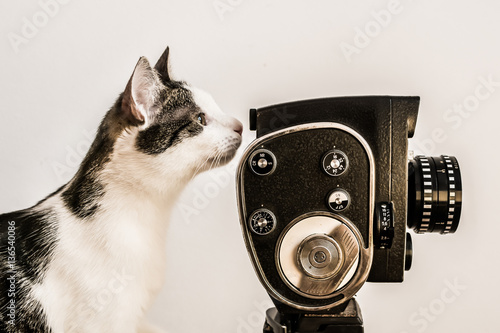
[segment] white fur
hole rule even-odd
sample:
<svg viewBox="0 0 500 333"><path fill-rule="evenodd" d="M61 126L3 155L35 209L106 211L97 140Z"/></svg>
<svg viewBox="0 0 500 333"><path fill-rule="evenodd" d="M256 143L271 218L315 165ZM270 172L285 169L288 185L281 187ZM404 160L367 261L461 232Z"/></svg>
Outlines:
<svg viewBox="0 0 500 333"><path fill-rule="evenodd" d="M163 283L165 268L165 247L166 231L170 214L177 197L185 185L199 172L215 166L210 158L219 154L231 157L241 141L241 123L223 114L210 96L198 89L190 88L198 104L206 115L207 124L202 133L168 149L164 154L153 156L138 152L133 145L139 129L124 131L115 144L110 162L106 164L101 181L105 181L105 194L96 216L89 220L81 221L69 212L62 202L60 194L49 198L38 208L53 207L58 215L59 225L57 246L42 283L33 287L32 296L42 304L54 333L110 333L161 332L141 321Z"/></svg>

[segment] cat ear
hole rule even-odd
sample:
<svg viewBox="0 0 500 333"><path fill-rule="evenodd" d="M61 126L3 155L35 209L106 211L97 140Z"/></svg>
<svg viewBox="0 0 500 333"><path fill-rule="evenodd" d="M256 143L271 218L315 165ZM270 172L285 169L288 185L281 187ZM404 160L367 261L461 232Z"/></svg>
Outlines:
<svg viewBox="0 0 500 333"><path fill-rule="evenodd" d="M162 85L156 73L151 67L149 62L145 57L141 57L138 62L124 92L121 106L122 112L126 119L133 125L139 125L144 124L150 110L154 105L157 99L160 86Z"/></svg>
<svg viewBox="0 0 500 333"><path fill-rule="evenodd" d="M169 48L168 45L166 49L163 53L159 59L155 66L155 68L159 74L161 79L164 83L171 81L170 75L169 72Z"/></svg>

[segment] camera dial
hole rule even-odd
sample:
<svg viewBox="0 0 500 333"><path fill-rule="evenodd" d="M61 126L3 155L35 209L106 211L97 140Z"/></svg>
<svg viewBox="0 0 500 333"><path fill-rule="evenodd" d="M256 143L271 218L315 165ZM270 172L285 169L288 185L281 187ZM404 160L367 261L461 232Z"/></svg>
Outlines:
<svg viewBox="0 0 500 333"><path fill-rule="evenodd" d="M264 149L259 149L253 153L249 160L249 164L252 171L256 174L261 176L265 176L271 174L275 170L276 166L276 159L274 155L271 151Z"/></svg>
<svg viewBox="0 0 500 333"><path fill-rule="evenodd" d="M323 169L328 175L333 176L339 176L343 174L347 169L349 164L348 159L346 154L339 150L335 149L328 152L323 156L322 161L322 165Z"/></svg>
<svg viewBox="0 0 500 333"><path fill-rule="evenodd" d="M394 236L394 217L393 206L391 202L383 202L376 205L375 217L374 236L374 242L377 247L384 249L390 249L392 245Z"/></svg>
<svg viewBox="0 0 500 333"><path fill-rule="evenodd" d="M350 197L347 191L346 191L342 189L338 188L334 190L328 195L327 202L328 200L328 205L333 211L338 212L342 211L348 207L350 203Z"/></svg>
<svg viewBox="0 0 500 333"><path fill-rule="evenodd" d="M276 218L274 214L270 210L266 209L260 209L251 214L251 217L249 221L250 227L253 232L258 235L266 235L270 233L275 229L276 225Z"/></svg>
<svg viewBox="0 0 500 333"><path fill-rule="evenodd" d="M343 221L332 216L320 215L303 217L290 224L289 228L283 232L282 237L277 246L277 265L283 280L297 293L308 298L327 298L347 284L353 277L358 265L361 246L361 238Z"/></svg>
<svg viewBox="0 0 500 333"><path fill-rule="evenodd" d="M325 234L313 234L303 240L299 247L297 255L297 259L305 273L313 278L320 279L327 278L336 274L342 265L343 253L338 244L333 238Z"/></svg>

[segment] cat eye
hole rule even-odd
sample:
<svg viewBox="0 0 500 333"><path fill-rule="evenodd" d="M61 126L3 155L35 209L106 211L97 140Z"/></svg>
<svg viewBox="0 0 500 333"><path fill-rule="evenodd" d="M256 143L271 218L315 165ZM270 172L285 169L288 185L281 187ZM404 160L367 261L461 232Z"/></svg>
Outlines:
<svg viewBox="0 0 500 333"><path fill-rule="evenodd" d="M206 118L204 113L200 113L198 116L197 121L198 119L198 122L204 126L206 126L207 122L206 124Z"/></svg>

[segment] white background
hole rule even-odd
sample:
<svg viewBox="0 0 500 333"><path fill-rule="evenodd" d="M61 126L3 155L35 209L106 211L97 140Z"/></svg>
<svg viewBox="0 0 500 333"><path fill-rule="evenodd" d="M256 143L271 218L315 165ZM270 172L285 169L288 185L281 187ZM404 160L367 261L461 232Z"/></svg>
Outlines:
<svg viewBox="0 0 500 333"><path fill-rule="evenodd" d="M500 99L499 1L458 1L402 0L393 5L387 0L349 2L326 0L304 1L223 0L169 1L93 1L73 0L50 9L52 16L44 15L42 6L36 0L14 1L0 0L0 111L0 213L31 206L70 179L102 117L125 86L138 58L145 55L154 63L167 44L171 47L171 61L175 77L210 91L225 111L241 120L248 129L248 109L286 101L329 96L358 95L416 95L422 98L415 138L410 142L413 148L421 153L455 155L461 164L464 187L464 205L460 229L452 236L414 235L414 265L403 284L366 284L358 294L368 332L405 333L422 332L497 332L500 296L497 241L500 236L498 213L499 157L497 146ZM168 259L167 283L148 315L152 321L172 333L215 332L240 333L261 332L263 310L269 303L267 295L254 274L243 243L237 213L232 166L199 177L184 192L172 219L167 247ZM358 49L348 58L340 48L348 44ZM38 31L22 31L27 21L39 25ZM244 135L246 145L255 135L246 129ZM463 116L448 110L462 104ZM12 42L13 34L25 40L17 46ZM451 291L449 284L458 284L461 289ZM226 4L225 11L214 8ZM485 86L480 80L495 82Z"/></svg>

